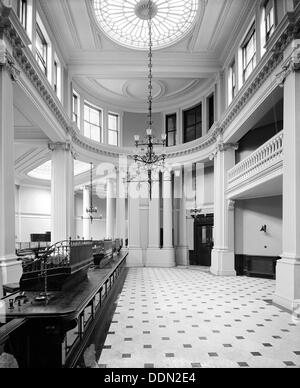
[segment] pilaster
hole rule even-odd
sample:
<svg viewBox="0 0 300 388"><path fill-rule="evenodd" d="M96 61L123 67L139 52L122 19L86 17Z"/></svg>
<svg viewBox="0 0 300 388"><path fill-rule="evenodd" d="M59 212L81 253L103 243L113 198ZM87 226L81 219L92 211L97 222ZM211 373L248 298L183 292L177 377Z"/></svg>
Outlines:
<svg viewBox="0 0 300 388"><path fill-rule="evenodd" d="M114 224L115 210L114 208L115 204L114 197L115 199L114 192L114 183L115 183L113 178L107 178L107 188L106 209L106 239L113 239L114 237Z"/></svg>
<svg viewBox="0 0 300 388"><path fill-rule="evenodd" d="M143 258L143 251L141 247L140 234L140 198L137 194L135 182L130 182L128 192L128 215L129 253L127 260L127 266L132 267L144 267Z"/></svg>
<svg viewBox="0 0 300 388"><path fill-rule="evenodd" d="M161 252L161 266L166 267L175 267L175 251L173 243L173 209L172 186L172 179L170 171L166 171L163 175L163 248Z"/></svg>
<svg viewBox="0 0 300 388"><path fill-rule="evenodd" d="M153 177L152 196L152 200L149 200L149 212L148 235L148 242L149 240L146 256L146 267L159 267L163 265L163 261L161 256L160 237L160 200L159 179L159 175L154 173Z"/></svg>
<svg viewBox="0 0 300 388"><path fill-rule="evenodd" d="M52 210L52 242L54 243L76 237L75 236L74 205L74 156L71 144L67 142L68 143L53 143L49 144L49 148L52 152L52 176L51 180Z"/></svg>
<svg viewBox="0 0 300 388"><path fill-rule="evenodd" d="M123 242L125 246L125 241L127 237L126 232L126 194L125 185L124 181L120 172L118 174L118 191L116 201L116 228L115 237L123 239Z"/></svg>
<svg viewBox="0 0 300 388"><path fill-rule="evenodd" d="M279 78L284 89L284 144L283 167L283 248L282 259L277 262L276 275L276 292L273 300L275 304L282 306L292 311L295 302L300 300L300 155L299 151L300 147L300 134L299 130L300 122L300 40L292 42L285 54L285 63L282 74Z"/></svg>
<svg viewBox="0 0 300 388"><path fill-rule="evenodd" d="M89 209L91 205L90 202L91 195L90 190L90 186L84 186L83 189L83 221L82 219L83 225L83 236L84 240L90 240L91 238L91 222L89 218L89 214L87 213L87 209Z"/></svg>
<svg viewBox="0 0 300 388"><path fill-rule="evenodd" d="M222 136L220 136L214 153L211 157L214 161L214 220L215 224L214 231L214 248L212 252L212 260L211 273L218 276L236 276L235 265L234 242L234 204L232 201L228 202L226 198L227 180L227 173L235 164L235 150L237 149L237 145L223 143Z"/></svg>
<svg viewBox="0 0 300 388"><path fill-rule="evenodd" d="M14 150L14 119L13 96L13 81L17 81L19 73L12 57L7 50L4 40L0 40L0 156L0 249L0 270L3 284L19 282L22 272L21 263L17 261L15 253L15 205Z"/></svg>
<svg viewBox="0 0 300 388"><path fill-rule="evenodd" d="M178 231L177 229L178 237L178 245L176 246L175 253L176 265L181 266L188 266L189 262L188 256L187 233L186 207L186 199L184 181L184 173L183 168L179 168L181 169L175 170L174 184L175 188L175 198L177 198L179 203L178 226Z"/></svg>

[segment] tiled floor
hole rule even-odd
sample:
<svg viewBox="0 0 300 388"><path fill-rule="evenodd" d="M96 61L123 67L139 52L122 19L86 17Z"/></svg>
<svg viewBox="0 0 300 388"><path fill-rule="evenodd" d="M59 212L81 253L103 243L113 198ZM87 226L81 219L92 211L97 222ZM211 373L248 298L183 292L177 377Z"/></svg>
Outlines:
<svg viewBox="0 0 300 388"><path fill-rule="evenodd" d="M290 314L270 304L276 283L271 280L237 277L238 278L215 277L207 273L186 269L130 269L122 292L119 298L117 308L99 362L100 367L105 368L167 368L171 367L184 368L217 367L233 368L246 367L269 367L273 368L300 367L300 322L294 321Z"/></svg>

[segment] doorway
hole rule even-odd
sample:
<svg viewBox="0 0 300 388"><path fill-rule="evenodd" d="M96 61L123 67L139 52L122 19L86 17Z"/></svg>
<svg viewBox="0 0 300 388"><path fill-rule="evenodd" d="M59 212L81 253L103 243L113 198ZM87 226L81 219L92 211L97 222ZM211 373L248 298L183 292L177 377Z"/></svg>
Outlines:
<svg viewBox="0 0 300 388"><path fill-rule="evenodd" d="M213 213L206 215L202 215L198 217L194 220L194 251L190 251L189 257L191 266L198 266L211 267L211 254L213 247L213 237L214 217Z"/></svg>

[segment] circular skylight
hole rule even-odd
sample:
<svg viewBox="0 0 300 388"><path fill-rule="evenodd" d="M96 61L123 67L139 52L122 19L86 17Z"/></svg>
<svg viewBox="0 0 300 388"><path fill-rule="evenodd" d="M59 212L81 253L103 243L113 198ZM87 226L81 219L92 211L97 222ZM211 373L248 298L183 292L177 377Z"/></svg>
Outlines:
<svg viewBox="0 0 300 388"><path fill-rule="evenodd" d="M153 25L152 30L153 48L162 48L176 43L189 33L195 23L197 13L199 5L199 0L99 0L94 0L94 8L97 20L103 31L114 41L127 47L144 50L148 48L149 44L149 36L148 21L151 15Z"/></svg>

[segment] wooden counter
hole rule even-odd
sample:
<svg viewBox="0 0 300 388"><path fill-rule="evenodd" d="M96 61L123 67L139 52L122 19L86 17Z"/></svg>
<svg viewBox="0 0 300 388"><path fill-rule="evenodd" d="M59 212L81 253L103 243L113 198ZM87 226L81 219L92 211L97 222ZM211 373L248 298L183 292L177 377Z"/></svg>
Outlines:
<svg viewBox="0 0 300 388"><path fill-rule="evenodd" d="M26 318L26 322L21 331L16 331L15 340L18 349L15 355L20 365L27 368L35 367L46 368L54 368L66 366L70 355L74 356L80 344L90 332L93 325L97 320L104 302L115 285L125 266L127 253L122 253L103 269L91 269L88 273L88 278L76 286L64 292L51 292L51 298L47 305L34 301L40 293L34 292L26 292L28 300L25 304L22 299L20 306L14 302L14 309L10 309L9 300L17 298L19 292L3 299L5 307L2 311L6 316L7 320ZM76 337L72 344L66 344L66 333L75 328ZM26 351L29 355L29 359L25 364L23 355L21 354L23 347L27 347Z"/></svg>

